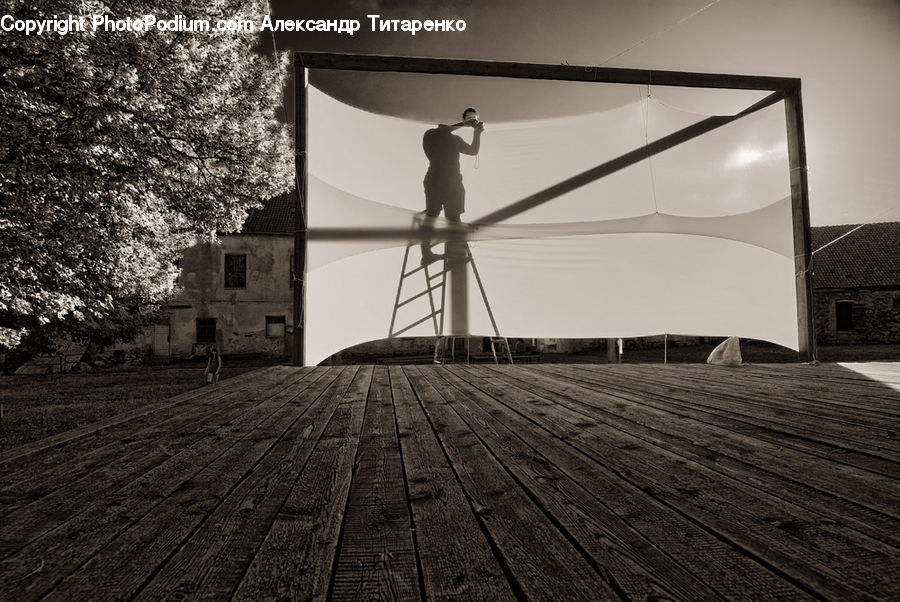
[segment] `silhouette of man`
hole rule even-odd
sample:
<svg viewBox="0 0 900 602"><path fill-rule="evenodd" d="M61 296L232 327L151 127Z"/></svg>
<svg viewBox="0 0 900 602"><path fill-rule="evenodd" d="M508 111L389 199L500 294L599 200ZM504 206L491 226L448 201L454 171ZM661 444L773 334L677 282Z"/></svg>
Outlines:
<svg viewBox="0 0 900 602"><path fill-rule="evenodd" d="M440 125L427 131L423 138L423 149L429 161L429 168L423 181L426 200L426 215L436 218L442 208L447 219L457 222L464 211L465 191L460 170L459 154L477 155L480 148L480 138L485 126L478 119L478 112L473 108L467 108L463 113L463 120L453 125ZM452 132L463 127L472 127L474 131L472 142L468 143Z"/></svg>
<svg viewBox="0 0 900 602"><path fill-rule="evenodd" d="M427 131L423 137L423 149L429 161L429 167L423 182L426 202L425 227L430 228L433 221L443 209L445 217L450 221L459 222L461 214L465 211L465 190L460 169L460 154L477 155L479 151L481 135L484 129L484 123L478 120L478 112L473 108L467 108L463 113L463 120L453 125L440 125ZM430 262L440 257L431 251L431 243L426 239L422 246L423 262ZM463 127L472 127L474 130L472 142L468 143L453 132Z"/></svg>

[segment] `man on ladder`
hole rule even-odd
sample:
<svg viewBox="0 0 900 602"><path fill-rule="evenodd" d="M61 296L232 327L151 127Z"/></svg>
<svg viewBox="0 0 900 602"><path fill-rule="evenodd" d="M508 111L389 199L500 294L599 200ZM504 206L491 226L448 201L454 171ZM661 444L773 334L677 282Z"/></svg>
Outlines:
<svg viewBox="0 0 900 602"><path fill-rule="evenodd" d="M453 125L440 125L427 131L423 137L423 149L429 161L429 167L423 182L426 202L425 219L422 229L430 229L443 208L445 217L451 222L459 222L461 214L465 211L465 192L460 166L460 154L477 156L480 149L480 140L485 125L479 120L477 111L473 108L467 108L463 113L463 120ZM443 258L433 253L430 240L424 239L422 245L422 264L430 263ZM471 144L452 132L463 127L472 127L474 131Z"/></svg>
<svg viewBox="0 0 900 602"><path fill-rule="evenodd" d="M429 161L429 168L423 180L427 209L413 220L413 228L421 231L421 267L407 272L410 244L405 253L389 336L397 336L417 324L430 318L434 322L436 340L434 358L435 363L444 361L447 342L452 346L457 336L468 334L468 287L466 267L470 262L496 336L491 338L491 348L496 364L497 358L493 343L500 340L506 344L506 355L512 364L508 342L500 336L472 255L465 237L445 240L444 254L434 254L433 230L435 220L442 210L448 221L458 225L465 208L465 192L460 166L460 154L477 156L484 126L474 108L467 108L463 113L463 120L453 125L440 125L426 132L423 138L423 149ZM431 311L430 315L404 328L395 329L399 308L424 294L428 295ZM401 302L403 280L419 271L424 271L425 291ZM443 336L444 314L448 277L451 300L450 337ZM452 132L463 127L473 127L472 143L468 143ZM443 266L437 274L429 274L429 265L443 259ZM439 303L435 303L433 293L440 289ZM440 282L432 282L440 276Z"/></svg>

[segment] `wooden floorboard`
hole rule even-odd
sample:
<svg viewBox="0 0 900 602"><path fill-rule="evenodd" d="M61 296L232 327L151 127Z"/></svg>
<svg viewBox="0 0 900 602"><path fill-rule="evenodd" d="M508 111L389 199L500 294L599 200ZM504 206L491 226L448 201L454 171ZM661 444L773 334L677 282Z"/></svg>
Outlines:
<svg viewBox="0 0 900 602"><path fill-rule="evenodd" d="M543 600L895 599L900 586L900 363L753 366L730 368L696 365L365 366L264 369L0 454L0 600L63 599L331 599Z"/></svg>
<svg viewBox="0 0 900 602"><path fill-rule="evenodd" d="M623 429L607 422L570 397L582 395L595 399L593 392L583 388L573 391L565 384L548 377L539 384L553 405L551 409L560 419L554 427L560 433L577 441L580 446L598 459L608 463L645 491L722 536L775 571L782 572L799 585L825 593L828 597L844 599L858 597L867 589L878 588L878 593L885 596L891 584L883 577L893 559L880 542L866 538L852 530L783 500L778 494L751 487L711 469L669 447L643 439L630 429ZM533 373L528 382L540 380ZM523 369L512 367L518 374Z"/></svg>
<svg viewBox="0 0 900 602"><path fill-rule="evenodd" d="M355 465L355 470L342 525L331 589L333 597L340 599L414 599L421 596L409 509L387 369L376 369L369 393Z"/></svg>
<svg viewBox="0 0 900 602"><path fill-rule="evenodd" d="M399 435L415 528L418 553L422 569L424 589L428 599L444 600L455 599L494 601L513 600L515 596L463 489L406 375L400 367L390 367L390 377Z"/></svg>
<svg viewBox="0 0 900 602"><path fill-rule="evenodd" d="M7 505L4 515L30 502L32 506L19 512L52 520L53 514L67 514L84 500L112 491L167 459L179 450L205 437L246 409L242 402L253 399L249 388L267 391L277 386L293 386L299 376L288 372L264 373L232 391L228 389L209 390L209 394L195 398L188 411L180 405L166 407L153 414L108 430L104 429L88 439L82 439L42 455L36 466L29 469L27 478L22 478L23 470L9 472L10 485L0 489L3 498L14 498L14 502ZM7 520L21 526L21 516L11 515Z"/></svg>
<svg viewBox="0 0 900 602"><path fill-rule="evenodd" d="M318 442L306 466L300 470L289 493L252 561L243 579L236 586L235 598L241 600L280 599L325 599L331 581L340 530L352 479L367 399L373 373L371 366L359 369L343 398L338 400L335 415Z"/></svg>
<svg viewBox="0 0 900 602"><path fill-rule="evenodd" d="M826 463L820 458L743 433L685 417L677 412L663 410L641 402L643 398L632 395L595 393L588 387L597 385L595 379L580 380L581 374L561 369L558 373L595 395L593 403L581 395L580 403L602 412L605 421L639 435L643 439L671 449L714 470L720 471L749 485L780 492L781 496L801 505L815 502L815 509L825 513L835 520L849 519L855 521L857 528L873 528L872 534L884 534L892 538L900 535L900 521L897 517L900 488L897 481L886 476L834 462ZM891 543L900 543L896 538Z"/></svg>
<svg viewBox="0 0 900 602"><path fill-rule="evenodd" d="M505 559L515 588L529 598L544 599L589 599L588 592L598 599L617 599L616 591L604 576L593 569L587 560L556 527L551 519L529 497L453 409L453 405L459 402L461 395L455 390L434 382L434 368L420 369L413 366L406 368L414 388L422 400L426 414L445 450L476 513L499 552Z"/></svg>

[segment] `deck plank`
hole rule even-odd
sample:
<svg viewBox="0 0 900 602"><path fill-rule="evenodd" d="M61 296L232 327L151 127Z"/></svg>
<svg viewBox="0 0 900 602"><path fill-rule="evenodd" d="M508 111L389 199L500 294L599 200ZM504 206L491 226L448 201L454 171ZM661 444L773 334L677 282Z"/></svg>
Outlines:
<svg viewBox="0 0 900 602"><path fill-rule="evenodd" d="M162 409L183 404L201 396L227 392L233 389L236 384L245 384L254 378L263 378L268 372L278 372L276 366L245 373L213 387L199 387L158 402L110 417L104 420L99 421L10 449L0 454L0 465L4 465L26 456L32 456L47 450L55 450L61 446L85 437L108 431L111 428L155 413Z"/></svg>
<svg viewBox="0 0 900 602"><path fill-rule="evenodd" d="M654 379L661 379L672 385L683 387L688 383L695 385L697 389L730 400L735 400L749 408L764 406L791 416L798 414L805 423L810 419L859 428L860 435L884 433L885 420L898 417L897 411L889 409L890 397L895 404L900 400L900 395L878 382L861 383L854 381L852 390L824 375L805 374L802 378L789 377L786 372L781 378L756 366L742 366L737 369L727 367L692 365L676 375L668 371L653 371L646 366L641 367L642 373ZM876 400L886 403L878 408L867 402L874 398L866 392L877 392ZM763 398L747 394L751 391L757 393L766 392Z"/></svg>
<svg viewBox="0 0 900 602"><path fill-rule="evenodd" d="M482 600L486 602L516 599L466 499L463 491L401 367L390 367L389 372L401 447L417 537L417 545L423 572L425 595L432 600Z"/></svg>
<svg viewBox="0 0 900 602"><path fill-rule="evenodd" d="M792 426L777 420L761 418L741 405L725 406L717 396L704 393L700 387L696 390L684 389L669 391L656 387L652 378L638 372L632 372L629 377L612 370L599 376L596 386L639 397L649 404L665 404L693 418L717 424L727 424L730 430L752 433L755 437L809 452L822 457L862 468L894 478L900 477L900 462L880 446L876 444L854 442L840 437L823 436L806 428ZM748 383L741 383L735 387L748 388ZM887 420L886 425L897 424L892 420ZM590 378L586 372L582 377Z"/></svg>
<svg viewBox="0 0 900 602"><path fill-rule="evenodd" d="M49 600L96 597L132 597L165 560L171 556L246 475L257 468L262 460L284 437L286 432L333 381L337 373L333 371L323 371L320 377L299 392L295 389L286 389L271 400L274 410L263 420L244 431L244 435L236 441L106 545L59 584L58 588L47 595Z"/></svg>
<svg viewBox="0 0 900 602"><path fill-rule="evenodd" d="M855 366L753 365L732 369L701 365L614 365L277 367L252 373L0 455L0 599L140 598L145 599L412 599L469 600L550 599L892 599L900 589L900 507L900 363Z"/></svg>
<svg viewBox="0 0 900 602"><path fill-rule="evenodd" d="M195 532L180 546L174 556L161 567L136 597L147 600L157 600L180 596L220 599L228 598L237 586L276 515L282 506L297 476L303 469L320 437L335 415L339 402L349 387L357 371L355 367L342 370L324 392L308 406L252 471L222 501ZM307 401L299 397L291 402L301 404Z"/></svg>
<svg viewBox="0 0 900 602"><path fill-rule="evenodd" d="M587 453L561 431L554 429L552 419L541 424L536 420L552 407L552 403L541 397L530 387L520 389L519 384L487 370L466 370L466 380L492 396L498 402L484 407L564 470L657 548L724 597L730 599L745 597L757 599L801 600L809 598L804 593L717 536L701 527L694 521L645 491L638 485L623 477L620 471ZM641 549L640 542L632 542L638 551L632 553L652 558L652 550Z"/></svg>
<svg viewBox="0 0 900 602"><path fill-rule="evenodd" d="M335 560L339 534L356 458L368 393L373 375L373 367L361 367L342 399L331 422L327 426L303 470L298 476L288 496L260 545L233 597L237 600L284 599L321 600L326 598Z"/></svg>
<svg viewBox="0 0 900 602"><path fill-rule="evenodd" d="M527 383L550 402L547 416L537 416L539 423L554 417L553 427L558 434L572 438L586 451L610 464L649 494L672 506L775 570L789 576L796 583L812 591L820 591L833 598L864 598L867 591L887 596L894 586L889 575L894 558L889 547L818 515L786 502L772 493L749 487L730 479L726 479L704 466L663 447L647 442L628 432L616 429L572 401L566 393L554 392L555 388L568 389L568 385L545 375L531 373ZM593 396L593 391L581 389L571 394ZM518 367L511 367L510 372L522 372Z"/></svg>
<svg viewBox="0 0 900 602"><path fill-rule="evenodd" d="M854 527L873 537L886 536L893 545L900 544L900 522L896 500L900 498L900 483L888 477L838 463L824 461L819 457L688 418L674 412L664 411L640 402L635 396L621 393L596 393L593 399L578 395L576 388L570 398L601 413L605 421L682 455L752 486L772 491L787 500L821 513L836 521L851 521ZM595 389L598 383L581 372L560 368L554 372L567 382L582 388Z"/></svg>
<svg viewBox="0 0 900 602"><path fill-rule="evenodd" d="M58 527L33 541L13 556L4 560L4 570L0 580L0 588L10 587L22 597L34 597L46 593L71 573L90 560L93 556L181 487L276 413L293 396L297 394L297 390L259 389L247 398L250 409L228 424L224 425L208 436L181 450L169 459L115 492L95 500L87 508L60 523ZM327 370L313 369L316 378L325 377Z"/></svg>
<svg viewBox="0 0 900 602"><path fill-rule="evenodd" d="M376 367L369 393L352 483L345 513L331 588L331 598L336 600L389 599L407 600L421 598L416 555L413 541L411 519L406 497L404 479L387 370L383 367Z"/></svg>
<svg viewBox="0 0 900 602"><path fill-rule="evenodd" d="M248 373L238 376L232 383L192 390L169 400L130 412L125 417L119 416L104 420L52 437L56 443L34 442L39 445L29 450L10 450L19 453L3 463L3 470L0 474L0 499L36 499L49 492L61 481L58 477L65 475L71 479L76 473L81 476L104 464L111 458L117 458L154 436L160 438L203 411L213 413L227 403L228 398L238 397L256 382L265 387L278 379L284 380L294 377L288 372L273 368L260 371L254 378ZM14 508L5 507L0 510L0 517ZM204 419L194 427L207 424ZM78 462L73 465L72 458L77 458Z"/></svg>
<svg viewBox="0 0 900 602"><path fill-rule="evenodd" d="M431 423L454 467L477 515L489 533L515 580L514 584L527 598L546 599L619 599L620 595L602 575L598 573L518 486L515 481L487 451L472 431L449 406L456 401L453 392L446 389L437 390L423 373L435 369L410 366L406 371Z"/></svg>
<svg viewBox="0 0 900 602"><path fill-rule="evenodd" d="M146 417L117 425L110 431L89 440L79 440L62 449L54 450L52 459L42 457L29 472L30 476L0 489L0 497L16 499L4 509L7 521L23 526L23 516L38 516L51 521L58 515L65 516L85 500L113 491L169 458L178 450L206 436L245 410L243 403L252 387L266 389L278 386L289 386L299 378L295 373L284 371L266 373L231 390L224 388L193 399L189 406L162 407L150 420Z"/></svg>
<svg viewBox="0 0 900 602"><path fill-rule="evenodd" d="M640 383L641 389L673 396L678 399L690 399L699 405L751 419L766 426L775 425L788 431L819 440L842 442L849 447L878 455L894 462L900 461L900 443L884 422L864 426L834 419L834 408L824 403L812 411L798 402L783 404L769 387L760 386L754 387L746 381L737 381L730 387L720 387L701 378L667 378L668 370L653 370L645 366L640 366L631 383ZM714 367L716 375L722 372L721 367ZM612 378L621 378L613 372ZM688 370L696 371L695 367Z"/></svg>
<svg viewBox="0 0 900 602"><path fill-rule="evenodd" d="M720 598L713 590L695 578L647 541L629 525L549 459L542 451L550 447L563 448L562 440L549 441L539 450L527 444L505 425L508 415L501 419L487 409L495 405L497 401L459 377L456 371L442 370L428 374L433 385L446 389L452 388L454 402L451 406L497 459L514 477L522 489L549 515L553 516L568 536L584 549L595 569L604 573L629 600L672 599L712 600ZM562 465L571 464L566 457Z"/></svg>

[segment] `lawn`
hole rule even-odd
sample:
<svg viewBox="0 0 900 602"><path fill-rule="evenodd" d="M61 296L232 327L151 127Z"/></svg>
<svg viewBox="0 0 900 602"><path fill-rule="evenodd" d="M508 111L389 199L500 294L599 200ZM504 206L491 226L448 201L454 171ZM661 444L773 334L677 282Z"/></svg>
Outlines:
<svg viewBox="0 0 900 602"><path fill-rule="evenodd" d="M150 404L162 401L177 394L205 385L204 372L205 362L191 361L164 365L132 366L112 367L90 371L37 376L31 375L16 375L0 376L0 402L3 406L3 423L0 427L0 452ZM226 379L251 370L278 363L279 359L226 359L222 365L221 379Z"/></svg>

